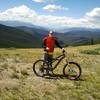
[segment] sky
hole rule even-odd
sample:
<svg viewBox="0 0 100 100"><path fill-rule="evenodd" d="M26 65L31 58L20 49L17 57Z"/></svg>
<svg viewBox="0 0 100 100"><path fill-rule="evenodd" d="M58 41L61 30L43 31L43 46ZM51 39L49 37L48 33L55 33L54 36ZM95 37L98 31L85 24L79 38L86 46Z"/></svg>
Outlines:
<svg viewBox="0 0 100 100"><path fill-rule="evenodd" d="M19 21L26 22L37 25L44 26L52 27L57 28L75 27L79 27L96 28L100 28L100 0L0 0L0 20L3 21Z"/></svg>

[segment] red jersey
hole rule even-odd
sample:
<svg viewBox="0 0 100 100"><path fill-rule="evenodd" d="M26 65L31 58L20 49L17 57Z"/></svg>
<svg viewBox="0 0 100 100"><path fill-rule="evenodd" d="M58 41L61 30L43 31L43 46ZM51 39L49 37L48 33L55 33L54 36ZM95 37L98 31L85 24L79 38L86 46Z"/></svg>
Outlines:
<svg viewBox="0 0 100 100"><path fill-rule="evenodd" d="M54 51L54 47L56 39L55 37L51 37L47 36L48 37L45 37L43 41L45 42L45 46L49 48L48 52L53 52Z"/></svg>

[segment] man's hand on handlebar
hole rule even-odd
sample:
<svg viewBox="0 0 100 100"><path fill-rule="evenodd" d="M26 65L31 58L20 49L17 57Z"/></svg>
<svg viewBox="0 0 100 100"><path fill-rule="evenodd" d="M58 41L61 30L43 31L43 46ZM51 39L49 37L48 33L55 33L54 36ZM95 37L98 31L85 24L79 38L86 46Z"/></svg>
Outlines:
<svg viewBox="0 0 100 100"><path fill-rule="evenodd" d="M65 49L63 47L62 50L63 54L65 51Z"/></svg>

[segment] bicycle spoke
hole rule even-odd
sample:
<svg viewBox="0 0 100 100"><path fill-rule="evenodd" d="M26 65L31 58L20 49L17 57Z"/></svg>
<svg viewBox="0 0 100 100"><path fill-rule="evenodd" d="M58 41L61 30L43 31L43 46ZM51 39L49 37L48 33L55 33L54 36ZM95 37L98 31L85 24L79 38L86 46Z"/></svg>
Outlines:
<svg viewBox="0 0 100 100"><path fill-rule="evenodd" d="M33 66L33 70L37 76L43 77L44 76L45 68L47 68L48 64L47 66L47 63L42 60L39 60L35 62Z"/></svg>
<svg viewBox="0 0 100 100"><path fill-rule="evenodd" d="M72 62L71 62L65 66L63 70L63 72L68 78L73 80L78 78L80 76L81 72L80 66L76 63Z"/></svg>

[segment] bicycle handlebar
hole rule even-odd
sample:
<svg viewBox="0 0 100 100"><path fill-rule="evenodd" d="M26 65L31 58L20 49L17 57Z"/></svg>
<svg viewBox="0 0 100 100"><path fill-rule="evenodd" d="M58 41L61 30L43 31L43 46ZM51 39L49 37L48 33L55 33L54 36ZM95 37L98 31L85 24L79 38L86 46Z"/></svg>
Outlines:
<svg viewBox="0 0 100 100"><path fill-rule="evenodd" d="M65 50L62 50L63 55L65 52Z"/></svg>

